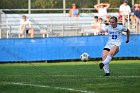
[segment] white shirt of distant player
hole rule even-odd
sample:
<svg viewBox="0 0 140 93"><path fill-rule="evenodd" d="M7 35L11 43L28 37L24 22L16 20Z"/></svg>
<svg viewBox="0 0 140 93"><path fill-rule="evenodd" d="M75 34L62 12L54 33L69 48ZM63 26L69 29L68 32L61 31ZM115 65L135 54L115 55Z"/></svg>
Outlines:
<svg viewBox="0 0 140 93"><path fill-rule="evenodd" d="M107 13L107 8L103 7L105 8L99 8L98 12L98 16L104 19L106 19Z"/></svg>
<svg viewBox="0 0 140 93"><path fill-rule="evenodd" d="M122 11L124 15L129 15L130 12L131 14L131 9L129 5L126 5L122 4L119 9L119 11Z"/></svg>
<svg viewBox="0 0 140 93"><path fill-rule="evenodd" d="M23 18L20 22L20 27L23 27L30 28L31 24L29 20L24 21Z"/></svg>
<svg viewBox="0 0 140 93"><path fill-rule="evenodd" d="M117 26L118 27L114 28L110 25L102 29L104 30L104 31L108 33L109 36L108 41L109 42L120 43L121 44L122 39L121 41L122 37L122 32L126 32L127 30L127 28L122 25L117 24Z"/></svg>
<svg viewBox="0 0 140 93"><path fill-rule="evenodd" d="M102 29L106 27L107 26L103 23L101 23L94 21L92 21L91 26L94 26L95 28L94 30L93 28L94 34L94 35L98 35L99 31L98 27L99 28L101 28Z"/></svg>

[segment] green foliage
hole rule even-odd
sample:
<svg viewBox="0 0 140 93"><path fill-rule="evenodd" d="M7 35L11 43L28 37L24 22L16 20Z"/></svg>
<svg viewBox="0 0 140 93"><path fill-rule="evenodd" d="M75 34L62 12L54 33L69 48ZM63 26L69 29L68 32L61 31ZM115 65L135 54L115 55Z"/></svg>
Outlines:
<svg viewBox="0 0 140 93"><path fill-rule="evenodd" d="M31 7L34 9L46 9L61 8L62 10L63 6L63 0L31 0ZM0 0L0 9L27 9L28 7L28 0ZM74 3L76 3L77 4L79 8L94 8L94 5L98 3L98 0L66 0L66 8L69 8L67 9L71 8L71 4ZM111 4L111 8L119 8L119 7L123 2L123 0L100 0L101 3L109 3ZM132 0L129 0L128 4L131 6L132 6ZM136 4L137 2L138 4L139 0L134 0ZM86 10L88 11L82 11L85 12L93 12L95 11L90 11ZM59 11L52 11L55 12L61 12Z"/></svg>
<svg viewBox="0 0 140 93"><path fill-rule="evenodd" d="M32 8L39 8L43 9L48 8L62 8L63 7L63 3L62 0L32 0Z"/></svg>
<svg viewBox="0 0 140 93"><path fill-rule="evenodd" d="M0 0L0 9L18 9L27 8L28 6L28 0Z"/></svg>

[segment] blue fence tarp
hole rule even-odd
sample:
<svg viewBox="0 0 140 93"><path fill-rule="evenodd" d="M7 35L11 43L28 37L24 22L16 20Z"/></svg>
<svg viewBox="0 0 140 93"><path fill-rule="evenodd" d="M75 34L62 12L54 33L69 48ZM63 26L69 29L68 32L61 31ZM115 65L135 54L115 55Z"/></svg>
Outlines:
<svg viewBox="0 0 140 93"><path fill-rule="evenodd" d="M50 60L60 60L75 59L79 59L81 54L85 52L89 54L91 58L101 58L102 53L102 49L103 49L107 41L107 36L83 36L79 37L60 37L54 38L56 37L44 38L36 38L32 39L26 38L18 39L20 38L14 39L0 39L0 62L4 62L21 61L31 61ZM140 57L140 47L139 49L140 43L140 36L138 35L131 35L130 41L127 45L125 42L126 36L123 36L122 46L121 47L120 52L115 56L118 57Z"/></svg>

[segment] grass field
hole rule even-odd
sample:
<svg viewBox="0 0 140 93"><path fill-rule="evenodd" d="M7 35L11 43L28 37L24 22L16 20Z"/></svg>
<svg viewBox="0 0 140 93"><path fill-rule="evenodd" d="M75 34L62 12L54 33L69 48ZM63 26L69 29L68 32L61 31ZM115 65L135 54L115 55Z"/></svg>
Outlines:
<svg viewBox="0 0 140 93"><path fill-rule="evenodd" d="M139 93L140 91L140 60L120 60L118 61L112 61L110 65L111 72L111 76L108 77L104 76L104 74L102 70L100 70L98 66L99 62L75 62L55 63L33 63L5 64L0 64L0 93Z"/></svg>

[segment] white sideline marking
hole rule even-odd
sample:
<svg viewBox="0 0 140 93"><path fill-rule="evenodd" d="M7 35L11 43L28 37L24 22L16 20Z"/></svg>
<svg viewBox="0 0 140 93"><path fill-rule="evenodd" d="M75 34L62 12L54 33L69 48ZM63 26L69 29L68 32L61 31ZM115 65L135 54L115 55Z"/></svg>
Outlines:
<svg viewBox="0 0 140 93"><path fill-rule="evenodd" d="M137 78L140 78L140 76L119 76L117 77L122 77L131 78L135 78L133 77Z"/></svg>
<svg viewBox="0 0 140 93"><path fill-rule="evenodd" d="M88 93L95 93L91 91L78 90L70 88L56 87L54 87L43 85L30 84L26 83L18 82L5 82L4 84L14 85L27 86L34 87L47 88L52 88L56 89L60 90L58 89L62 90L66 90L75 92Z"/></svg>
<svg viewBox="0 0 140 93"><path fill-rule="evenodd" d="M140 76L108 76L114 78L119 78L117 77L122 78L140 78ZM107 77L105 76L100 76L103 77Z"/></svg>
<svg viewBox="0 0 140 93"><path fill-rule="evenodd" d="M133 76L108 76L114 78L119 78L117 77L122 78L140 78L140 76L135 76L131 75ZM63 77L61 76L66 77L75 77L80 76L80 75L51 75L49 76L59 77ZM93 77L90 78L97 78L101 77L102 78L106 78L106 76L97 76ZM81 75L82 76L80 77L85 77L83 76Z"/></svg>
<svg viewBox="0 0 140 93"><path fill-rule="evenodd" d="M83 75L49 75L47 76L58 77L78 77L76 76L85 77ZM133 75L131 76L108 76L114 78L120 77L118 78L140 78L140 76ZM100 76L90 77L87 78L97 78L101 77L102 78L106 78L106 76L102 76L104 75ZM18 77L22 76L26 76L24 75L8 75L11 76L20 76ZM35 75L38 76L40 77L40 75Z"/></svg>

